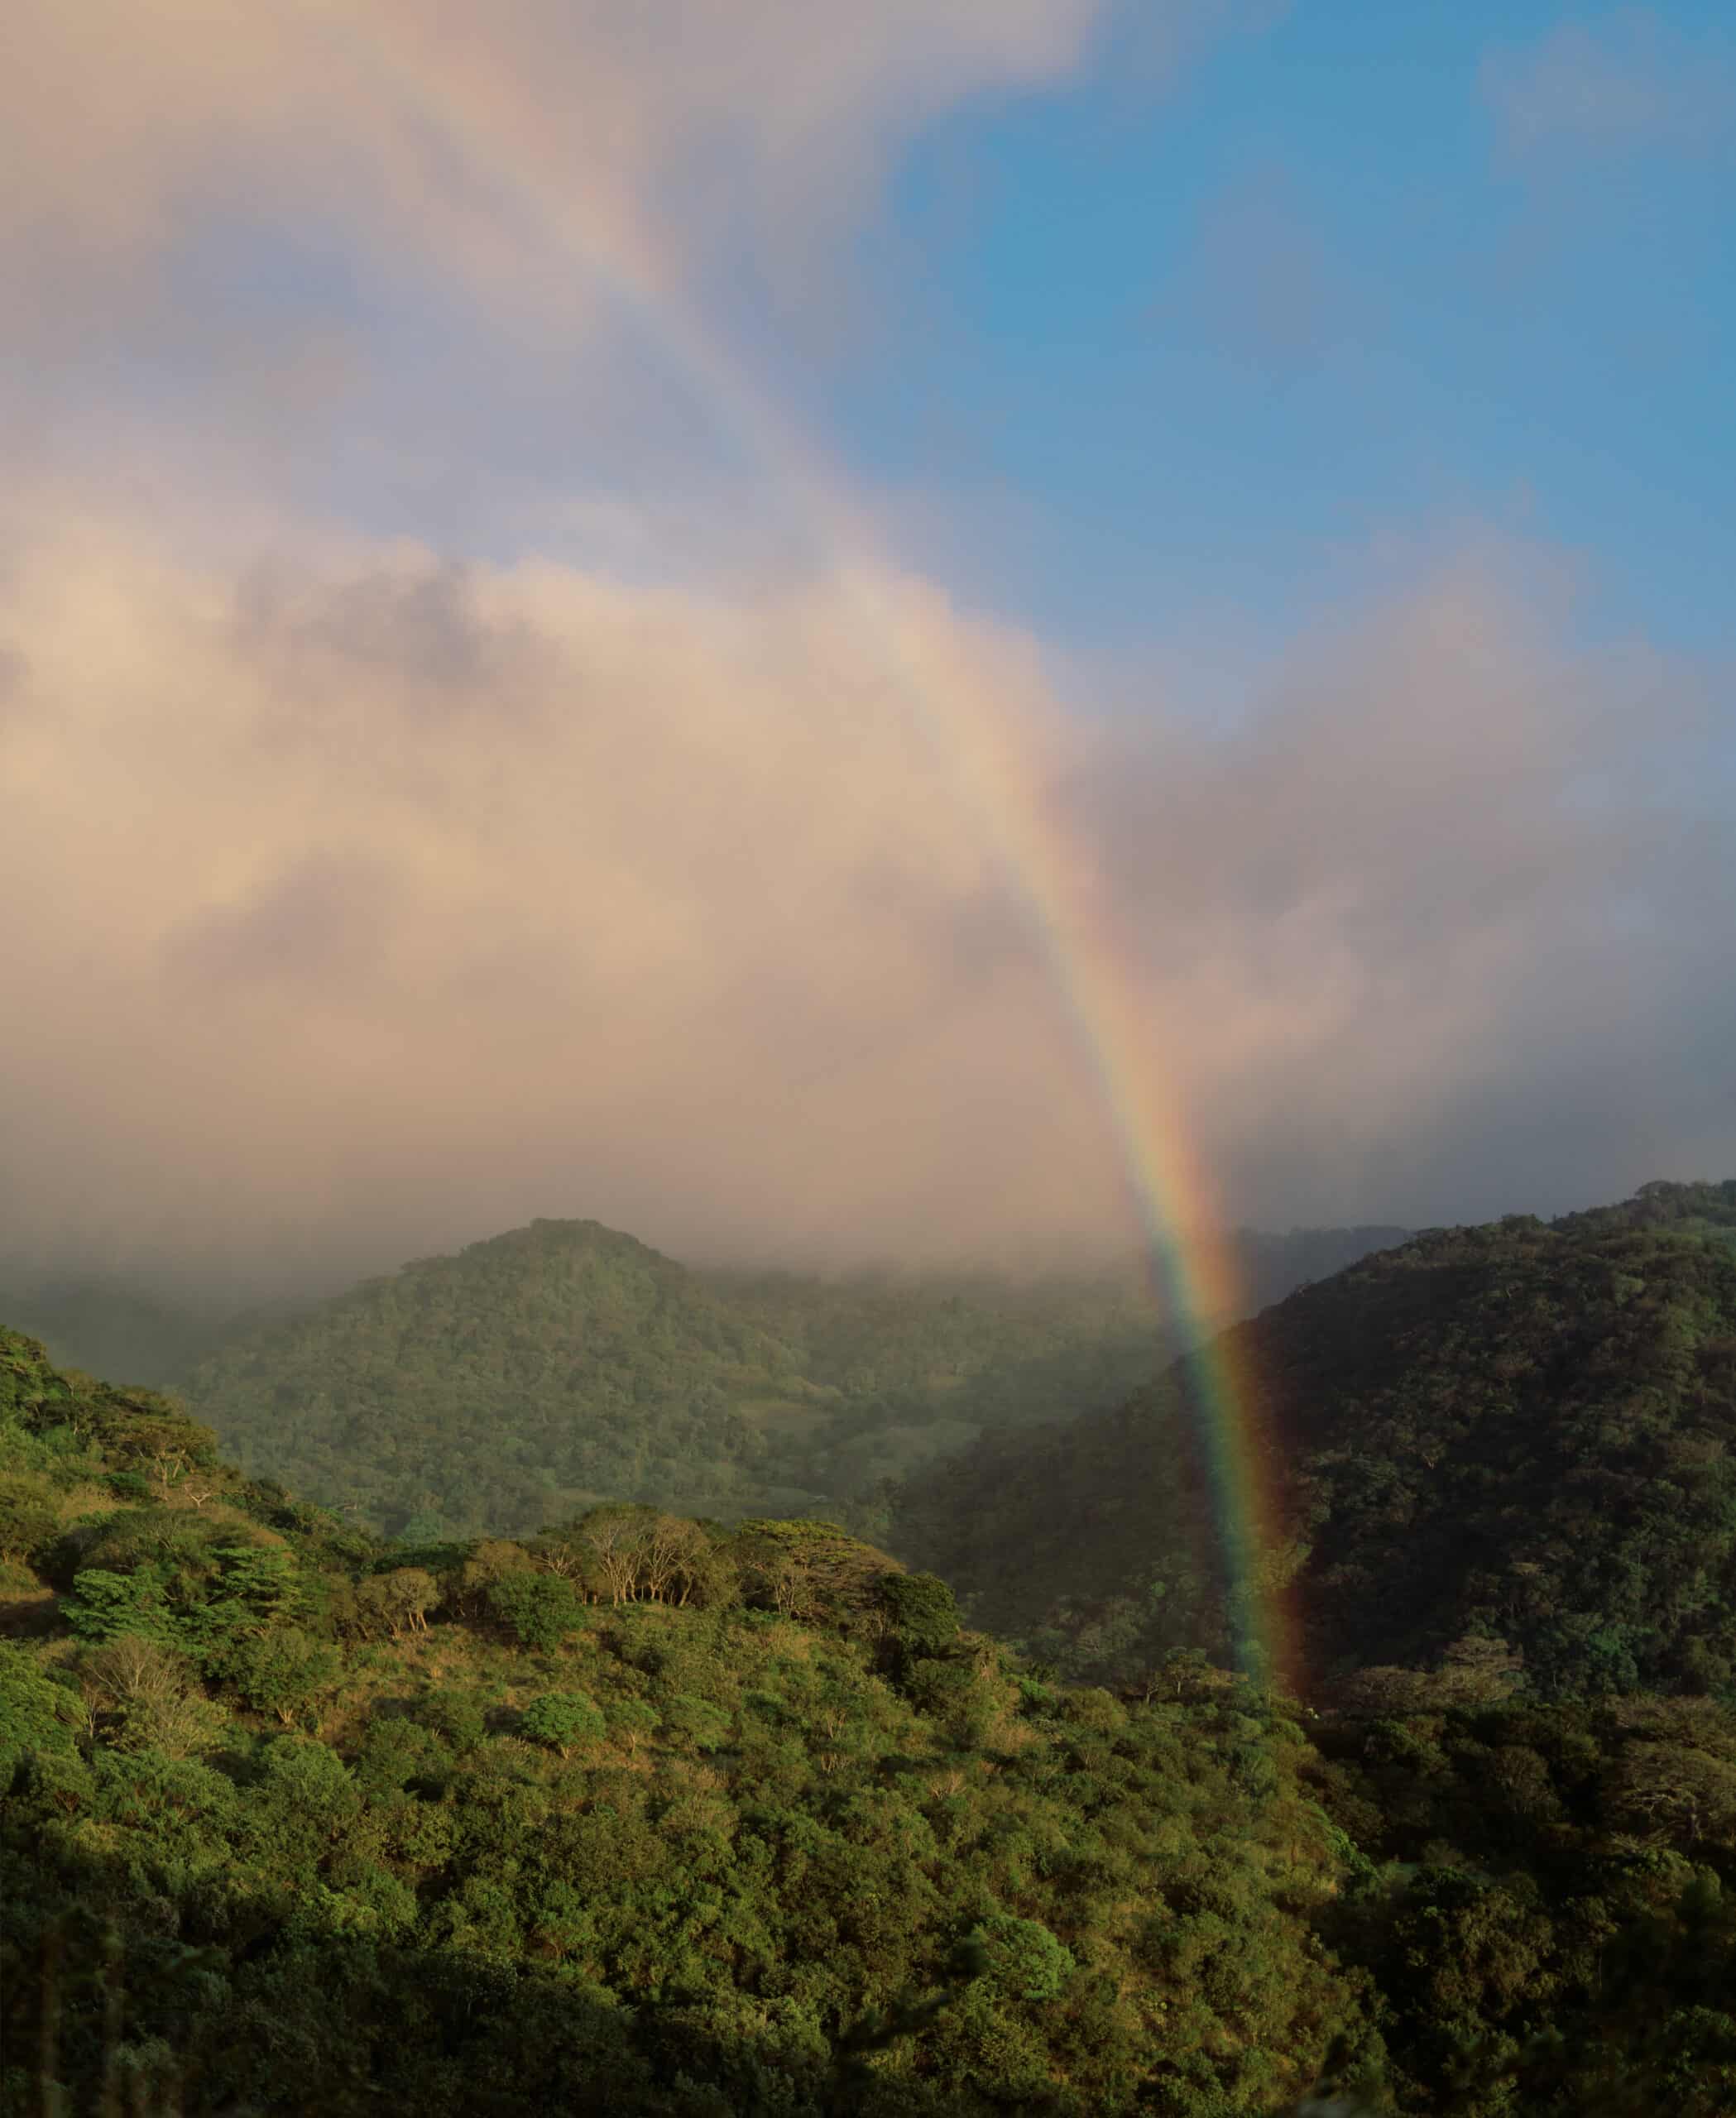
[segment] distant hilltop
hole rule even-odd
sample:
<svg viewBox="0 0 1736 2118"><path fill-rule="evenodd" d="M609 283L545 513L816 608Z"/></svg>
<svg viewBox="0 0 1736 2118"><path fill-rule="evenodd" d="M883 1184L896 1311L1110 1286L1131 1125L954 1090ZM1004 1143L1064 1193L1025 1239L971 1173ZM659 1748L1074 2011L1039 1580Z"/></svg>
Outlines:
<svg viewBox="0 0 1736 2118"><path fill-rule="evenodd" d="M686 1267L595 1220L543 1220L368 1279L331 1299L231 1319L99 1286L62 1290L10 1306L12 1315L76 1367L175 1388L247 1465L395 1532L527 1529L599 1497L626 1497L727 1517L822 1510L872 1526L879 1490L981 1436L1113 1406L1154 1377L1182 1339L1139 1262L1082 1274L874 1270L831 1275ZM1237 1238L1250 1311L1405 1233L1368 1227Z"/></svg>

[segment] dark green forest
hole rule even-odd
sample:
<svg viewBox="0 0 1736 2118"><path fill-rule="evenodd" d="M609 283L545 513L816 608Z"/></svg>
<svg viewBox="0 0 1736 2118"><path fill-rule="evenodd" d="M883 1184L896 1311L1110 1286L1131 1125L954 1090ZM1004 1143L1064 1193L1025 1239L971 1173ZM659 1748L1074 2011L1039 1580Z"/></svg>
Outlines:
<svg viewBox="0 0 1736 2118"><path fill-rule="evenodd" d="M926 1515L905 1490L892 1550L826 1520L698 1515L610 1496L513 1536L386 1537L239 1468L179 1402L60 1370L34 1339L0 1331L1 2109L8 2114L1105 2114L1729 2118L1736 2110L1736 1186L1657 1186L1601 1213L1427 1234L1292 1295L1251 1325L1290 1541L1268 1562L1293 1600L1308 1651L1300 1694L1235 1667L1238 1600L1216 1574L1180 1368L1124 1408L931 1470ZM772 1288L718 1320L683 1291L655 1355L671 1374L703 1330L758 1381L803 1324L801 1375L846 1378L874 1347L813 1295ZM966 1604L934 1566L950 1497Z"/></svg>
<svg viewBox="0 0 1736 2118"><path fill-rule="evenodd" d="M1384 1668L1435 1667L1450 1652L1511 1664L1538 1696L1567 1698L1636 1690L1727 1693L1736 1680L1736 1185L1650 1185L1632 1201L1545 1224L1530 1217L1424 1234L1292 1295L1232 1333L1240 1368L1257 1379L1254 1426L1288 1543L1268 1559L1268 1578L1297 1614L1307 1669L1324 1682ZM1182 1363L1117 1410L1033 1434L988 1437L894 1497L888 1534L894 1549L950 1579L977 1622L1086 1680L1115 1681L1173 1646L1230 1653L1237 1618L1216 1570L1216 1531L1188 1369Z"/></svg>
<svg viewBox="0 0 1736 2118"><path fill-rule="evenodd" d="M214 1303L186 1304L90 1282L43 1290L2 1312L48 1344L65 1366L174 1387L242 1464L396 1535L532 1531L592 1502L621 1498L727 1517L820 1512L868 1526L881 1488L981 1435L1117 1404L1157 1373L1177 1339L1139 1271L1016 1279L983 1273L860 1272L843 1277L690 1269L594 1221L545 1221L425 1261L297 1311L223 1318ZM1237 1239L1250 1310L1403 1234L1373 1227Z"/></svg>

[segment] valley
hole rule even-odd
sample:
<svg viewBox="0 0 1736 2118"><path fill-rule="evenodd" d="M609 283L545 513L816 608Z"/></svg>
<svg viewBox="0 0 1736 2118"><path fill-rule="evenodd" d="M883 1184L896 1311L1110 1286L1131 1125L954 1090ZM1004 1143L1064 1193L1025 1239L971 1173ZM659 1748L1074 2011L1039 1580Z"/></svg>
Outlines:
<svg viewBox="0 0 1736 2118"><path fill-rule="evenodd" d="M1226 1578L1181 1361L1113 1408L1044 1426L1028 1416L1069 1371L1110 1384L1134 1297L1047 1290L1006 1330L1007 1291L703 1279L592 1224L545 1224L401 1273L207 1358L201 1411L229 1390L231 1430L392 1453L419 1399L431 1435L513 1464L559 1447L555 1408L583 1403L593 1475L669 1478L670 1501L560 1488L528 1521L406 1523L394 1537L240 1464L183 1400L60 1369L31 1337L0 1332L0 1786L4 1786L6 2107L191 2112L594 2109L668 2118L777 2114L1385 2114L1723 2118L1736 2101L1736 1185L1658 1186L1595 1213L1428 1232L1356 1259L1231 1329L1258 1355L1283 1539L1255 1580ZM837 1397L904 1408L947 1398L974 1407L976 1438L880 1487L883 1529L749 1505L808 1442L768 1414ZM1287 1599L1303 1661L1283 1679L1247 1653L1259 1599ZM536 1397L560 1320L583 1313L560 1397ZM343 1382L352 1418L302 1421L298 1392ZM476 1507L531 1489L482 1476Z"/></svg>

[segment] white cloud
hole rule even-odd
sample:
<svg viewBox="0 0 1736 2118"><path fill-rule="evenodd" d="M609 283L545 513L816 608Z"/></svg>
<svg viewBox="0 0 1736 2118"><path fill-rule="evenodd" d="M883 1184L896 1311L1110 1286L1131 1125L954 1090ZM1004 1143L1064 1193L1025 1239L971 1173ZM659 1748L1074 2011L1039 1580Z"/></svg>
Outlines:
<svg viewBox="0 0 1736 2118"><path fill-rule="evenodd" d="M573 325L605 289L643 266L648 242L664 256L731 228L771 263L793 246L803 255L866 204L890 148L950 102L979 93L1024 89L1063 77L1084 55L1100 0L883 0L870 9L812 0L506 0L481 13L465 0L179 0L169 9L89 0L13 12L0 79L0 255L41 332L78 333L173 305L159 267L202 223L223 217L292 224L398 259L492 300Z"/></svg>

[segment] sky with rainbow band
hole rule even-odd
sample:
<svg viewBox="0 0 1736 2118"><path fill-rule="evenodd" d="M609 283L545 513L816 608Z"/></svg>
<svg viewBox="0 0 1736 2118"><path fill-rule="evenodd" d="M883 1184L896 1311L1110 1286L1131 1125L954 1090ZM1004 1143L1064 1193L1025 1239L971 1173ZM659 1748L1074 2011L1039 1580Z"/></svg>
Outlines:
<svg viewBox="0 0 1736 2118"><path fill-rule="evenodd" d="M181 0L168 11L26 4L0 69L0 775L7 788L0 967L31 1005L0 1050L0 1174L20 1254L272 1281L375 1268L542 1214L594 1215L688 1255L1071 1257L1155 1240L1202 1310L1228 1300L1210 1232L1226 1223L1436 1222L1592 1204L1649 1179L1736 1169L1736 31L1711 0L1627 8L1319 0Z"/></svg>

